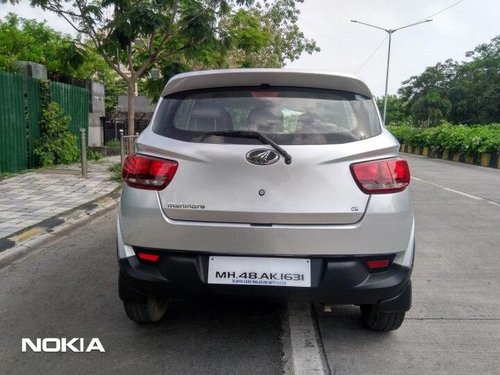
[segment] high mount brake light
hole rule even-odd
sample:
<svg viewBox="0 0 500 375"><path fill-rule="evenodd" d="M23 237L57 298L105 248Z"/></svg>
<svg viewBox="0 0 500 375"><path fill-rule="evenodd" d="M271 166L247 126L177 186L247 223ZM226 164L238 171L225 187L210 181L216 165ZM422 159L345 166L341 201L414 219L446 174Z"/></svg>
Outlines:
<svg viewBox="0 0 500 375"><path fill-rule="evenodd" d="M367 194L382 194L400 192L406 189L410 182L410 172L408 164L405 160L398 158L393 158L359 163L351 165L351 172L360 189Z"/></svg>
<svg viewBox="0 0 500 375"><path fill-rule="evenodd" d="M274 98L278 97L279 93L280 92L264 91L252 91L251 93L252 97L257 98Z"/></svg>
<svg viewBox="0 0 500 375"><path fill-rule="evenodd" d="M122 175L123 180L128 186L140 189L153 190L162 190L170 183L174 176L178 167L178 163L175 161L159 159L138 155L128 155L123 164Z"/></svg>

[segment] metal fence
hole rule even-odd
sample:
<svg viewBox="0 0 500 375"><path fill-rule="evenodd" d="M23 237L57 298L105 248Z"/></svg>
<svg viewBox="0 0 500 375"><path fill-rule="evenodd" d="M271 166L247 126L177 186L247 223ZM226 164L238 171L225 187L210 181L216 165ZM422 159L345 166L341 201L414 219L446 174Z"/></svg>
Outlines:
<svg viewBox="0 0 500 375"><path fill-rule="evenodd" d="M89 98L88 90L84 88L56 82L51 82L50 87L51 95L51 99L62 107L65 113L71 117L70 131L79 137L81 128L85 129L88 134Z"/></svg>
<svg viewBox="0 0 500 375"><path fill-rule="evenodd" d="M27 115L26 121L28 122L27 155L28 168L35 168L34 147L34 141L40 137L40 129L39 125L41 114L41 93L40 82L39 80L28 78L30 79L26 79L27 89L27 101L26 105Z"/></svg>
<svg viewBox="0 0 500 375"><path fill-rule="evenodd" d="M40 84L38 80L13 73L0 72L0 173L9 172L15 172L36 166L33 151L35 142L40 136L40 129L39 124L41 112L41 103ZM51 92L51 99L62 107L67 115L71 117L70 131L80 138L80 128L88 129L88 116L89 104L88 91L83 88L55 82L51 82L50 86Z"/></svg>
<svg viewBox="0 0 500 375"><path fill-rule="evenodd" d="M24 106L23 83L21 76L0 72L0 173L5 172L13 172L27 168L26 136Z"/></svg>
<svg viewBox="0 0 500 375"><path fill-rule="evenodd" d="M123 130L120 130L120 147L121 163L123 164L124 160L128 155L132 155L135 154L135 142L138 136L138 134L132 135L123 135Z"/></svg>

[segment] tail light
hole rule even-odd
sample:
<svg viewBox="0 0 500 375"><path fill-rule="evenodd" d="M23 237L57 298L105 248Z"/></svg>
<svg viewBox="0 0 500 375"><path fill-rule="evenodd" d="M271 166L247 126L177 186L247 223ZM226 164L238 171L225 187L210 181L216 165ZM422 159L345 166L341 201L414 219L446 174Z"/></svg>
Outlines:
<svg viewBox="0 0 500 375"><path fill-rule="evenodd" d="M150 190L162 190L170 183L174 176L179 164L175 161L159 159L138 155L130 155L125 159L122 171L122 177L124 182L129 186L136 188Z"/></svg>
<svg viewBox="0 0 500 375"><path fill-rule="evenodd" d="M397 158L388 159L365 162L351 165L351 172L360 189L367 194L382 194L399 192L405 190L410 182L410 172L408 164L404 159Z"/></svg>

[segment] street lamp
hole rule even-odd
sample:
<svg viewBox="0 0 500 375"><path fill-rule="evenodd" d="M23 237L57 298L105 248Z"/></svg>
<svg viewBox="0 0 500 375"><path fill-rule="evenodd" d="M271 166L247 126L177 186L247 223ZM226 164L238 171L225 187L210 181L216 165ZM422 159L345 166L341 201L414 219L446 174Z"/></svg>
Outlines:
<svg viewBox="0 0 500 375"><path fill-rule="evenodd" d="M385 125L386 119L387 106L388 94L388 89L389 67L390 62L391 42L392 34L399 30L407 28L432 21L432 19L425 20L414 23L394 29L385 29L381 27L362 22L355 20L351 20L351 22L361 24L367 26L385 31L389 35L388 50L386 73L385 89L384 102L383 119Z"/></svg>

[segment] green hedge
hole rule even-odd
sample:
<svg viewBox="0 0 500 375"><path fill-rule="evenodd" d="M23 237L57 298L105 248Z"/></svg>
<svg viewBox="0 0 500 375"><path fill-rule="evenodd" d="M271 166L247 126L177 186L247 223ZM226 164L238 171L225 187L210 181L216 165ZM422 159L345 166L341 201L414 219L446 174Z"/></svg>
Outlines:
<svg viewBox="0 0 500 375"><path fill-rule="evenodd" d="M407 126L399 126L391 125L388 128L401 144L424 147L426 146L431 147L438 151L448 150L449 152L462 153L469 155L478 155L484 153L500 153L500 124L480 125L469 126L459 125L444 124L436 127L426 128L415 128Z"/></svg>

